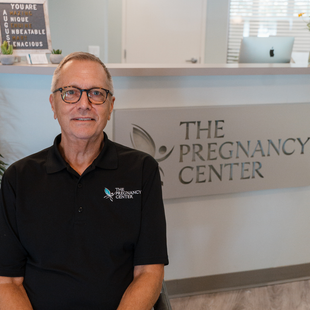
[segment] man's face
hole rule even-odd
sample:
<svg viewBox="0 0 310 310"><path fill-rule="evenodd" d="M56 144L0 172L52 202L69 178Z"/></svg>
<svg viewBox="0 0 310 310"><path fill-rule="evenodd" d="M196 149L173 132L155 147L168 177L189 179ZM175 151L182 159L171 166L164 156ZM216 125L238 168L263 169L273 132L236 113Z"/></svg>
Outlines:
<svg viewBox="0 0 310 310"><path fill-rule="evenodd" d="M78 142L85 140L92 142L102 139L102 132L111 116L115 98L109 94L106 101L100 105L95 105L90 103L84 91L81 98L77 103L73 104L65 103L61 98L61 93L57 92L50 95L50 101L52 109L54 113L54 118L58 119L61 129L63 138L73 142ZM100 87L108 90L107 77L103 67L98 63L90 61L71 60L62 67L59 80L57 83L56 89L67 86L74 86L83 89L89 89L95 87Z"/></svg>

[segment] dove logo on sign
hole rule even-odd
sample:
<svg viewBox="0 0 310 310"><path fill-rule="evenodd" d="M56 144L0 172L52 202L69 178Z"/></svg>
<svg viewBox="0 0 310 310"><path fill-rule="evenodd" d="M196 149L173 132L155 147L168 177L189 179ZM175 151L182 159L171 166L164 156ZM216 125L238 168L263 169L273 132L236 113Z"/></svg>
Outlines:
<svg viewBox="0 0 310 310"><path fill-rule="evenodd" d="M168 151L167 147L163 145L158 148L158 151L153 139L148 132L141 127L135 124L131 124L133 125L133 129L131 134L130 135L131 142L134 148L149 154L159 163L165 160L170 156L174 149L174 145L170 151ZM159 167L159 168L163 175L164 175L164 173L161 167ZM157 157L157 151L161 156L162 157Z"/></svg>

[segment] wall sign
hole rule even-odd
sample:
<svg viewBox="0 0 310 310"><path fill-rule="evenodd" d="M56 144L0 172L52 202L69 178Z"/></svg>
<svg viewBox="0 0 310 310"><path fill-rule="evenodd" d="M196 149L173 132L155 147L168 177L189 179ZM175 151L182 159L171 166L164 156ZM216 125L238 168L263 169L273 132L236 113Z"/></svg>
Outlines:
<svg viewBox="0 0 310 310"><path fill-rule="evenodd" d="M310 186L310 103L304 104L277 104L264 105L173 108L147 109L120 109L114 111L114 141L146 152L152 155L159 163L163 185L163 191L164 199L228 193L280 188Z"/></svg>
<svg viewBox="0 0 310 310"><path fill-rule="evenodd" d="M14 46L14 55L25 55L31 53L50 53L51 49L52 49L51 42L48 13L47 4L47 0L34 0L27 2L23 0L17 1L6 1L0 0L0 42L7 41Z"/></svg>

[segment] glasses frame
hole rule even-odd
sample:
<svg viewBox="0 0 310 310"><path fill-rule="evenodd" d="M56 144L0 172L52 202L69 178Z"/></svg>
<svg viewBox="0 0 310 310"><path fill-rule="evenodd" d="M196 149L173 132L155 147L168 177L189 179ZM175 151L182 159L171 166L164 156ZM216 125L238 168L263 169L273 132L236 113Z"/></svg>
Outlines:
<svg viewBox="0 0 310 310"><path fill-rule="evenodd" d="M105 89L101 87L93 87L89 89L80 89L79 87L73 86L64 86L66 87L61 87L53 91L53 94L59 91L61 95L62 100L66 103L70 104L74 104L78 102L81 98L84 91L86 92L88 100L91 104L100 105L105 103L107 99L109 94L111 94L111 96L113 96L112 92L109 90ZM80 91L80 95L78 100L74 102L69 102L65 101L62 95L62 92L67 88L74 88ZM89 92L94 89L100 89L105 91L106 92L106 96L105 100L101 103L95 103L91 101L91 97L89 96Z"/></svg>

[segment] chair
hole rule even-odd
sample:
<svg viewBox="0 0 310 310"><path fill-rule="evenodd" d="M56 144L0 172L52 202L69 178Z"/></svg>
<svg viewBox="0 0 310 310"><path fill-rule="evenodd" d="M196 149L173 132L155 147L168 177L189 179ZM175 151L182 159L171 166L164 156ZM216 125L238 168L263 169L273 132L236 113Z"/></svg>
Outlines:
<svg viewBox="0 0 310 310"><path fill-rule="evenodd" d="M168 294L165 282L163 280L162 289L160 295L155 305L154 306L154 310L172 310L170 303Z"/></svg>

